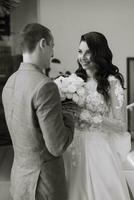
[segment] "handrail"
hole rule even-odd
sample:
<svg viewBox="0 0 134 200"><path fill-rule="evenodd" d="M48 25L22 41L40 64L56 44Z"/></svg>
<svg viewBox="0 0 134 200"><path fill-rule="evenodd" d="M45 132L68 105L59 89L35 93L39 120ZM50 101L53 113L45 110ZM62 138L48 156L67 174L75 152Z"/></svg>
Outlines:
<svg viewBox="0 0 134 200"><path fill-rule="evenodd" d="M127 105L127 109L131 109L129 110L133 109L134 105L134 103L130 103L132 104Z"/></svg>

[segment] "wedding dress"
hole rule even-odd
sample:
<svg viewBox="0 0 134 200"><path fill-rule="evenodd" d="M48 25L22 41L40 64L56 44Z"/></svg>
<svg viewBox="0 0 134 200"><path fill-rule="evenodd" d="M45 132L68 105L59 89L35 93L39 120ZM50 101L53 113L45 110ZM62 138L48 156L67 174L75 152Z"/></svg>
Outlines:
<svg viewBox="0 0 134 200"><path fill-rule="evenodd" d="M87 107L81 107L81 111L79 115L81 115L83 120L79 121L76 120L76 125L74 139L70 146L64 154L65 169L67 181L68 191L68 200L130 200L129 194L126 181L122 169L121 162L125 160L127 154L131 148L130 137L129 133L125 131L124 127L125 121L125 98L124 91L121 86L119 81L113 75L108 78L110 85L110 89L109 93L111 101L110 106L106 104L102 95L96 91L97 85L96 81L92 79L87 82L86 86L88 94L88 103ZM108 126L107 127L102 125L102 121L104 118L107 122ZM89 119L84 123L88 117L86 116L88 111L91 117L91 122Z"/></svg>

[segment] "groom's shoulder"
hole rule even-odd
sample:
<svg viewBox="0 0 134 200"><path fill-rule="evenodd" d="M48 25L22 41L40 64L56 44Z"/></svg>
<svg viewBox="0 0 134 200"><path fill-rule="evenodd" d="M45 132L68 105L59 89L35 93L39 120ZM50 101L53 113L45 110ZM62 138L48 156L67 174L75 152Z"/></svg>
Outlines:
<svg viewBox="0 0 134 200"><path fill-rule="evenodd" d="M15 72L11 75L10 75L6 81L4 86L3 89L6 88L10 87L11 89L14 84L15 79L16 75L16 72Z"/></svg>
<svg viewBox="0 0 134 200"><path fill-rule="evenodd" d="M38 92L39 90L43 90L47 92L47 90L50 94L51 91L54 91L58 89L57 86L54 81L50 78L46 76L42 79L41 79L37 87Z"/></svg>
<svg viewBox="0 0 134 200"><path fill-rule="evenodd" d="M46 100L50 103L51 100L53 102L58 100L56 99L59 99L59 94L58 89L55 83L50 78L46 77L36 86L36 87L34 91L34 93L33 97L35 103L36 101L36 104Z"/></svg>

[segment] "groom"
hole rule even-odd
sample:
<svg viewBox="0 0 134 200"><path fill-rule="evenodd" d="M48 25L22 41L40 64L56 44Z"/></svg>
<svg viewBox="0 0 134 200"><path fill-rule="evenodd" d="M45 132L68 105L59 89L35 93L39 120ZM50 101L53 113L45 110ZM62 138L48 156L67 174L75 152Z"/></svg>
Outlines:
<svg viewBox="0 0 134 200"><path fill-rule="evenodd" d="M56 85L46 76L42 73L43 69L46 69L50 67L50 61L53 54L54 41L50 30L42 25L34 23L26 25L21 34L21 47L23 55L23 61L20 66L20 67L8 80L3 90L2 96L6 120L13 144L14 152L14 160L11 175L11 196L13 200L65 200L67 199L64 167L62 155L63 153L71 142L73 138L73 132L74 128L72 116L65 112L62 116L62 111L59 93Z"/></svg>

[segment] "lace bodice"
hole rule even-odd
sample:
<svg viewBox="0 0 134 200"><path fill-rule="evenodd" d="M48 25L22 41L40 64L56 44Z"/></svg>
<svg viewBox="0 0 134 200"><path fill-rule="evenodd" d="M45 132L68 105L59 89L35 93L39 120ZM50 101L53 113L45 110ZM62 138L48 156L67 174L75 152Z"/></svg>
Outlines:
<svg viewBox="0 0 134 200"><path fill-rule="evenodd" d="M98 126L102 125L102 121L106 120L108 124L107 125L111 127L111 126L116 125L120 131L124 128L126 119L125 98L124 90L123 89L118 79L117 79L113 76L109 76L108 81L109 79L110 87L109 93L110 97L110 103L108 106L104 99L103 95L97 92L97 83L94 79L90 79L86 84L87 93L86 96L86 104L82 107L81 107L78 119L79 120L76 124L82 128L87 127L97 127L98 129Z"/></svg>

